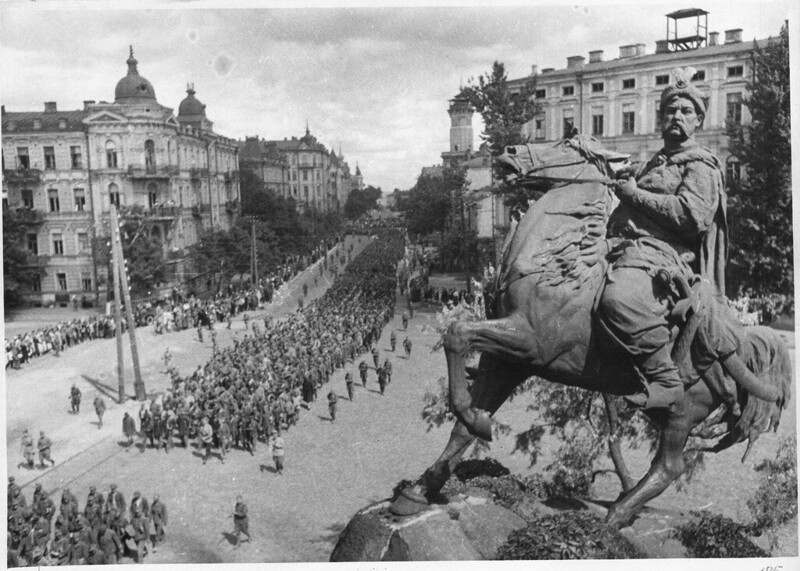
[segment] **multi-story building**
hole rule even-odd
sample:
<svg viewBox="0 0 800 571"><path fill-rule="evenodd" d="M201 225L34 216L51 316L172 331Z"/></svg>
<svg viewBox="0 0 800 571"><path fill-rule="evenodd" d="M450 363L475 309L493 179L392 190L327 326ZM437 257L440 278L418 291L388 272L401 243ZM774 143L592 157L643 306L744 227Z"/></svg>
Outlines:
<svg viewBox="0 0 800 571"><path fill-rule="evenodd" d="M524 127L532 142L556 141L564 137L575 128L581 133L593 135L608 149L631 154L633 160L646 161L662 147L659 105L662 90L672 82L671 71L676 68L695 68L693 83L708 96L708 112L702 127L696 134L697 143L710 149L726 166L728 181L740 176L739 166L728 150L727 123L746 124L751 120L743 103L746 81L750 74L750 55L754 47L754 41L742 42L742 29L725 30L722 43L718 32L707 33L708 12L697 8L667 14L668 37L655 42L655 53L647 53L645 44L622 45L617 58L607 61L602 50L589 51L588 58L578 55L568 58L564 69L533 69L536 81L535 97L541 108L540 114ZM508 82L512 89L522 85L525 78ZM677 32L682 23L684 32Z"/></svg>
<svg viewBox="0 0 800 571"><path fill-rule="evenodd" d="M267 188L273 189L281 196L294 199L298 209L311 208L323 212L340 212L353 188L363 188L363 179L357 167L355 176L351 175L349 167L342 154L329 150L311 134L307 125L305 135L299 138L295 137L278 140L264 140L257 137L247 137L244 142L239 143L240 152L244 158L243 167L249 168Z"/></svg>
<svg viewBox="0 0 800 571"><path fill-rule="evenodd" d="M55 102L46 102L42 112L8 112L2 108L3 207L22 209L30 221L24 244L30 253L30 264L41 269L42 276L23 296L33 304L66 303L71 297L80 296L86 301L101 302L105 299L106 267L99 264L92 238L109 234L109 205L115 204L124 216L134 210L143 216L150 235L160 240L172 271L168 273L173 283L182 281L185 268L182 254L204 231L229 228L239 211L238 148L236 141L214 133L212 123L206 117L205 106L196 99L193 87L189 86L187 97L180 103L178 115L157 101L152 84L140 74L131 48L127 73L116 85L114 103L85 101L82 110L60 111Z"/></svg>

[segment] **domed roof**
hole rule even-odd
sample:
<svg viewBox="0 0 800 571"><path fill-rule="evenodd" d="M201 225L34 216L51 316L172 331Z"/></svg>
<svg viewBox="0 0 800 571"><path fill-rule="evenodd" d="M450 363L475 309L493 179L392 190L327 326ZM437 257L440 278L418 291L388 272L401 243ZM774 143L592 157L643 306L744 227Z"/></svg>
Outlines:
<svg viewBox="0 0 800 571"><path fill-rule="evenodd" d="M195 98L195 92L193 88L193 84L189 84L187 87L187 97L183 100L181 102L178 109L178 116L201 116L205 117L205 105Z"/></svg>
<svg viewBox="0 0 800 571"><path fill-rule="evenodd" d="M156 99L153 86L148 80L140 76L137 69L138 62L133 55L133 50L131 45L129 59L127 60L128 68L128 72L126 76L119 80L115 89L115 103L136 103L152 101L155 103Z"/></svg>

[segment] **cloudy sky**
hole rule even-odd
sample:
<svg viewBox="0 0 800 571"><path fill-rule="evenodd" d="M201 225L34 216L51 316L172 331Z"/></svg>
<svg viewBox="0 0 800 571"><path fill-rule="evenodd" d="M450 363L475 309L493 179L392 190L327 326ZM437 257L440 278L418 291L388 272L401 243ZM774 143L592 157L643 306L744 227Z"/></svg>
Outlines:
<svg viewBox="0 0 800 571"><path fill-rule="evenodd" d="M41 110L45 101L56 101L60 109L80 109L84 100L113 101L115 84L127 71L128 46L133 44L140 74L152 82L159 103L176 109L191 81L218 133L234 138L256 135L269 139L302 136L307 120L312 134L330 148L341 149L353 169L358 162L367 182L388 191L412 187L422 167L440 163L440 153L449 147L448 99L458 91L459 84L488 71L495 60L504 62L512 79L529 74L531 66L565 68L567 57L603 48L607 59L617 57L620 45L643 42L650 54L667 29L665 14L679 8L701 7L709 11L709 32L742 27L745 41L777 34L789 13L790 0L769 0L747 3L705 0L683 4L638 2L624 5L597 4L572 5L520 3L480 7L462 2L376 8L351 3L349 9L326 6L268 10L246 2L226 2L226 9L207 1L134 3L140 8L127 10L131 3L20 1L3 2L0 8L0 98L8 111ZM476 139L481 128L476 120Z"/></svg>

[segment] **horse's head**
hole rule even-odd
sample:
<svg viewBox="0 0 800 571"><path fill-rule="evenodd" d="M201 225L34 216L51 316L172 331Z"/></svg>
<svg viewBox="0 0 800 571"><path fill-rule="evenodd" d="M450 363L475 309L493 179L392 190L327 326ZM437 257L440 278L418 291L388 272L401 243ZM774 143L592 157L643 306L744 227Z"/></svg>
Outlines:
<svg viewBox="0 0 800 571"><path fill-rule="evenodd" d="M613 176L612 164L618 167L622 163L628 160L629 156L603 149L598 141L592 137L576 135L574 137L555 143L508 146L503 154L494 159L501 168L506 182L513 185L533 186L545 189L558 183L596 181L604 181Z"/></svg>

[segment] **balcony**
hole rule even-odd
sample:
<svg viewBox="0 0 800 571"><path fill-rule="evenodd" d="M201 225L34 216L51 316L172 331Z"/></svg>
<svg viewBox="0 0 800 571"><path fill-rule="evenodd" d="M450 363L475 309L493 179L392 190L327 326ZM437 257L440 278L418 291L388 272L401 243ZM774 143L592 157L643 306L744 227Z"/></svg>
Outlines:
<svg viewBox="0 0 800 571"><path fill-rule="evenodd" d="M208 177L210 171L206 168L198 168L194 167L189 169L190 178L195 179L199 179Z"/></svg>
<svg viewBox="0 0 800 571"><path fill-rule="evenodd" d="M192 215L199 218L204 214L211 212L211 206L208 204L201 204L192 206Z"/></svg>
<svg viewBox="0 0 800 571"><path fill-rule="evenodd" d="M168 205L157 205L144 211L144 216L149 219L156 220L173 220L181 216L182 209L180 206Z"/></svg>
<svg viewBox="0 0 800 571"><path fill-rule="evenodd" d="M17 208L16 211L21 223L27 225L37 225L43 223L45 215L42 211L28 208Z"/></svg>
<svg viewBox="0 0 800 571"><path fill-rule="evenodd" d="M227 212L234 214L240 212L240 203L238 199L230 200L225 202L225 208Z"/></svg>
<svg viewBox="0 0 800 571"><path fill-rule="evenodd" d="M177 166L155 166L147 167L140 165L129 165L127 171L128 176L133 179L162 179L177 175L179 171Z"/></svg>
<svg viewBox="0 0 800 571"><path fill-rule="evenodd" d="M3 178L9 183L37 183L41 181L42 175L42 171L38 169L3 169Z"/></svg>

